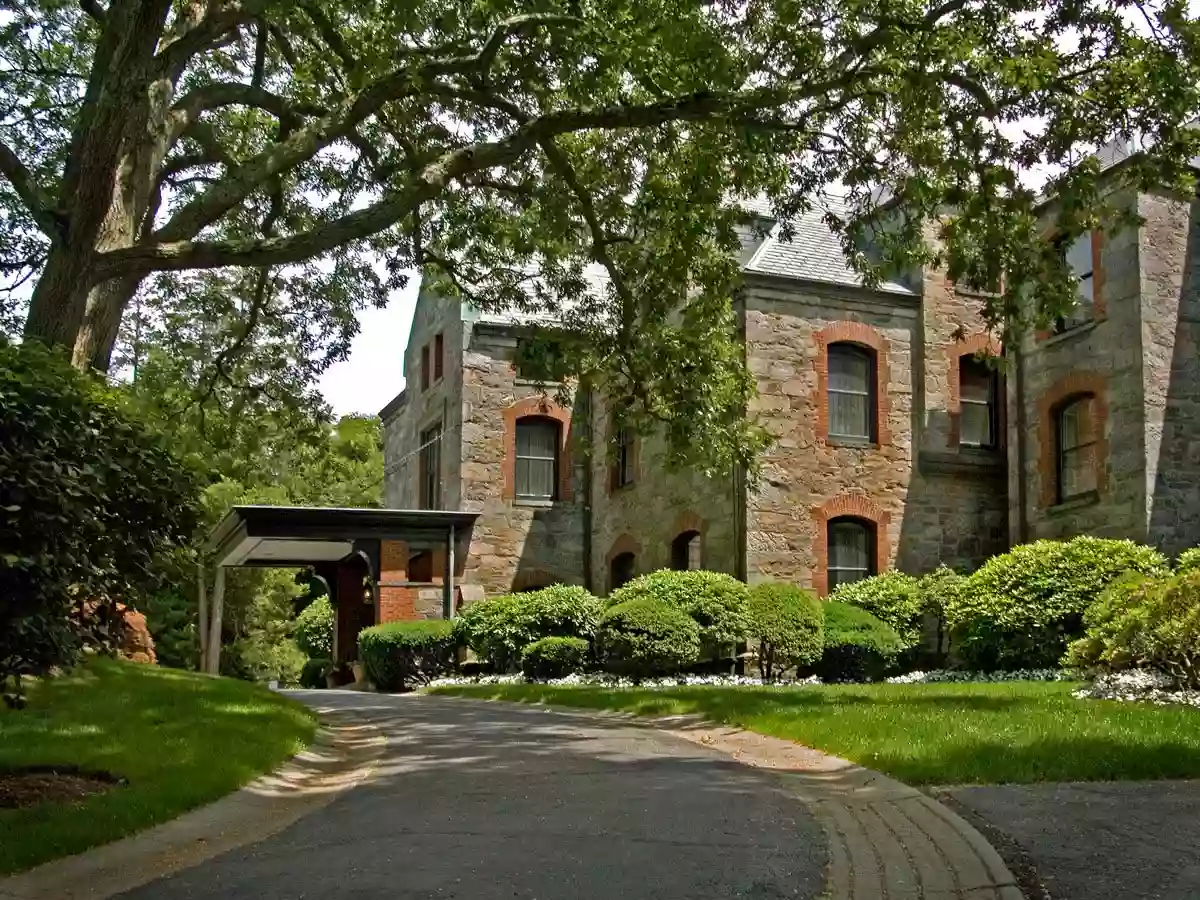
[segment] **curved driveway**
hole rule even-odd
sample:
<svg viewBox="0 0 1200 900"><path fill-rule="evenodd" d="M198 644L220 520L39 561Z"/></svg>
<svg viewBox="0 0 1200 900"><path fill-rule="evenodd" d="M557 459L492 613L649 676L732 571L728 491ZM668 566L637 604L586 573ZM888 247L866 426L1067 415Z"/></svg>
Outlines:
<svg viewBox="0 0 1200 900"><path fill-rule="evenodd" d="M270 898L437 900L608 900L813 899L823 892L827 847L822 830L799 800L787 794L772 775L740 765L721 754L649 728L582 714L437 697L323 692L295 692L296 697L336 717L368 718L385 732L389 744L370 779L278 834L124 895L129 900L243 900Z"/></svg>

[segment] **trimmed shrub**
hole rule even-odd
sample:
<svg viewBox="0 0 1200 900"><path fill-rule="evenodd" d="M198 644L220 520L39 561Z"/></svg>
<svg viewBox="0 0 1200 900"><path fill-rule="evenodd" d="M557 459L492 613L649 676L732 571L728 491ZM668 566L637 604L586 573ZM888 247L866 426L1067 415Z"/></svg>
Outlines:
<svg viewBox="0 0 1200 900"><path fill-rule="evenodd" d="M472 603L455 622L460 642L469 647L496 672L514 671L519 667L522 653L527 646L544 637L576 637L588 640L594 635L601 608L601 602L581 586L554 585L537 591L499 596Z"/></svg>
<svg viewBox="0 0 1200 900"><path fill-rule="evenodd" d="M646 677L672 674L696 661L700 650L700 628L691 617L674 605L654 598L645 597L631 600L607 609L601 617L597 631L597 653L602 664L608 671L633 677L636 681Z"/></svg>
<svg viewBox="0 0 1200 900"><path fill-rule="evenodd" d="M1129 573L1114 581L1084 616L1088 634L1072 644L1064 660L1067 665L1101 668L1109 672L1135 668L1152 668L1170 676L1187 688L1200 688L1200 571L1190 570L1165 579Z"/></svg>
<svg viewBox="0 0 1200 900"><path fill-rule="evenodd" d="M925 604L919 580L913 576L893 570L881 574L837 587L831 596L832 600L847 603L867 611L893 628L908 649L917 647L922 641Z"/></svg>
<svg viewBox="0 0 1200 900"><path fill-rule="evenodd" d="M990 560L966 580L962 588L950 597L946 615L960 656L967 667L984 671L1055 667L1066 650L1068 642L1083 635L1085 611L1114 579L1128 571L1167 574L1166 560L1157 550L1125 540L1079 537L1067 542L1044 540L1019 546Z"/></svg>
<svg viewBox="0 0 1200 900"><path fill-rule="evenodd" d="M809 592L790 584L764 582L750 588L747 605L748 636L758 641L758 668L764 681L771 682L791 668L813 664L819 660L823 649L823 611L817 598Z"/></svg>
<svg viewBox="0 0 1200 900"><path fill-rule="evenodd" d="M746 608L748 589L744 583L727 574L705 571L687 571L659 570L634 579L612 593L606 602L610 608L630 602L651 599L668 604L683 611L699 625L702 640L711 646L734 643L745 639L747 632Z"/></svg>
<svg viewBox="0 0 1200 900"><path fill-rule="evenodd" d="M951 647L950 634L946 619L946 611L966 584L967 576L944 565L920 577L918 584L926 617L933 625L932 652L920 651L916 654L918 664L926 664L935 668L943 668Z"/></svg>
<svg viewBox="0 0 1200 900"><path fill-rule="evenodd" d="M581 638L569 637L546 637L534 642L524 649L521 659L521 670L527 680L542 681L559 678L582 671L587 663L590 647L589 642Z"/></svg>
<svg viewBox="0 0 1200 900"><path fill-rule="evenodd" d="M1200 570L1200 547L1189 549L1181 553L1178 559L1176 569L1180 573L1192 571L1196 570Z"/></svg>
<svg viewBox="0 0 1200 900"><path fill-rule="evenodd" d="M448 620L420 620L420 621L388 623L364 629L358 636L359 657L364 666L367 679L381 691L405 691L439 676L452 673L456 660L457 644L454 623Z"/></svg>
<svg viewBox="0 0 1200 900"><path fill-rule="evenodd" d="M313 659L327 658L332 657L335 617L333 608L327 595L323 595L314 600L300 612L296 619L294 633L294 638L301 651Z"/></svg>
<svg viewBox="0 0 1200 900"><path fill-rule="evenodd" d="M327 676L334 670L334 664L331 658L310 658L303 665L299 678L299 683L302 688L316 689L325 688L327 684Z"/></svg>
<svg viewBox="0 0 1200 900"><path fill-rule="evenodd" d="M830 682L856 682L880 680L892 671L905 645L895 630L867 611L840 601L831 600L823 603L824 619L824 650L815 671L822 680Z"/></svg>

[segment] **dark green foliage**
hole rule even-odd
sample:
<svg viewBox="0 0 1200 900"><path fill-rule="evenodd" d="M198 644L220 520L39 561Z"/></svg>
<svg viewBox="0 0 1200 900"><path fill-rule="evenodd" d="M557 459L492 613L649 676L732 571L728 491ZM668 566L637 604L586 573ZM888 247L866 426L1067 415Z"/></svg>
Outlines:
<svg viewBox="0 0 1200 900"><path fill-rule="evenodd" d="M610 607L634 600L652 599L672 605L689 615L699 626L702 640L709 645L729 644L745 639L747 626L746 617L747 588L745 584L729 575L715 572L660 570L636 578L612 593L606 603Z"/></svg>
<svg viewBox="0 0 1200 900"><path fill-rule="evenodd" d="M1152 668L1171 676L1184 687L1200 690L1200 572L1193 569L1168 577L1151 577L1131 572L1113 581L1085 615L1086 636L1072 643L1064 660L1065 664L1083 667L1098 667L1110 672L1133 668Z"/></svg>
<svg viewBox="0 0 1200 900"><path fill-rule="evenodd" d="M301 688L316 689L325 688L327 684L327 676L334 670L334 662L328 658L314 658L307 659L302 668L299 678L299 684Z"/></svg>
<svg viewBox="0 0 1200 900"><path fill-rule="evenodd" d="M678 672L698 659L701 639L700 630L694 619L674 605L658 599L644 597L627 601L607 609L600 618L596 640L597 654L603 666L609 671L639 679Z"/></svg>
<svg viewBox="0 0 1200 900"><path fill-rule="evenodd" d="M823 647L824 615L821 604L812 593L789 584L765 582L756 585L749 590L747 607L748 637L758 642L758 663L760 674L764 681L773 681L792 667L812 665L821 657Z"/></svg>
<svg viewBox="0 0 1200 900"><path fill-rule="evenodd" d="M536 591L499 596L472 603L455 622L460 642L469 647L496 672L514 671L519 667L522 653L527 646L544 637L578 637L587 640L594 635L601 602L581 586L555 585Z"/></svg>
<svg viewBox="0 0 1200 900"><path fill-rule="evenodd" d="M405 691L439 676L452 672L456 662L457 644L453 622L446 620L425 620L409 622L393 622L364 629L358 636L359 657L364 665L367 679L381 691Z"/></svg>
<svg viewBox="0 0 1200 900"><path fill-rule="evenodd" d="M1167 573L1166 559L1154 549L1123 540L1078 537L1068 542L1044 540L1016 547L1008 553L992 558L948 598L947 617L959 655L969 669L986 670L1055 667L1066 651L1068 642L1084 635L1083 615L1108 584L1128 570L1158 575Z"/></svg>
<svg viewBox="0 0 1200 900"><path fill-rule="evenodd" d="M916 647L922 640L925 605L919 579L894 569L872 577L841 585L832 593L831 598L864 609L892 627L904 642L906 649Z"/></svg>
<svg viewBox="0 0 1200 900"><path fill-rule="evenodd" d="M110 650L120 634L113 606L119 601L137 609L158 586L154 562L190 538L197 521L198 479L169 449L169 442L131 414L116 390L70 366L65 357L30 340L16 347L0 340L0 599L0 689L14 679L14 696L20 692L19 678L75 663L84 645Z"/></svg>
<svg viewBox="0 0 1200 900"><path fill-rule="evenodd" d="M154 593L148 597L142 608L155 646L158 664L178 669L193 669L197 666L199 650L195 604L179 587L172 587Z"/></svg>
<svg viewBox="0 0 1200 900"><path fill-rule="evenodd" d="M310 658L323 658L332 657L334 628L334 611L326 594L314 600L297 616L294 631L294 638L301 651Z"/></svg>
<svg viewBox="0 0 1200 900"><path fill-rule="evenodd" d="M815 671L822 680L832 682L859 682L880 680L892 671L905 645L895 630L865 610L836 600L824 602L824 651Z"/></svg>
<svg viewBox="0 0 1200 900"><path fill-rule="evenodd" d="M587 664L590 652L590 645L587 640L573 637L545 637L527 646L521 654L521 670L527 680L542 681L559 678L582 671Z"/></svg>
<svg viewBox="0 0 1200 900"><path fill-rule="evenodd" d="M950 634L946 619L946 609L954 603L957 595L965 586L968 577L946 566L942 565L932 572L920 577L918 584L926 619L931 622L933 640L915 655L917 663L936 668L944 667L950 649Z"/></svg>

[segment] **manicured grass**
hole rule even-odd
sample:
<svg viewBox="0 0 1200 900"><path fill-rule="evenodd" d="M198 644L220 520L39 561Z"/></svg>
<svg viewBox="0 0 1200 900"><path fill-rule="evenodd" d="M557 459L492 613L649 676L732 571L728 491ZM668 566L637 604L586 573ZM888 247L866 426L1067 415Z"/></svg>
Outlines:
<svg viewBox="0 0 1200 900"><path fill-rule="evenodd" d="M249 683L150 666L95 659L72 675L30 684L28 709L21 711L0 710L0 769L37 765L67 765L108 772L128 780L128 784L73 804L43 803L33 807L0 810L0 874L13 872L115 839L176 816L234 790L298 752L316 733L313 713L297 703Z"/></svg>
<svg viewBox="0 0 1200 900"><path fill-rule="evenodd" d="M711 720L803 743L887 773L911 784L1011 783L1200 777L1200 709L1074 699L1070 692L1079 685L1065 683L1013 682L989 684L846 685L791 688L724 688L686 687L648 690L524 685L445 687L436 690L442 694L622 711L643 715L699 714Z"/></svg>

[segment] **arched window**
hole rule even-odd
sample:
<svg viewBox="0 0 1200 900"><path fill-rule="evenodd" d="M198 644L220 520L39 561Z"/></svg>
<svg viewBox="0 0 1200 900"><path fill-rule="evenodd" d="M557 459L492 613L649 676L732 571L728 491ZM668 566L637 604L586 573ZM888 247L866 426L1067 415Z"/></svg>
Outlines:
<svg viewBox="0 0 1200 900"><path fill-rule="evenodd" d="M547 501L556 499L558 482L558 454L560 439L560 425L557 421L542 417L530 416L516 420L515 494L518 499Z"/></svg>
<svg viewBox="0 0 1200 900"><path fill-rule="evenodd" d="M830 519L827 525L828 566L827 583L828 590L832 591L839 585L864 579L875 574L875 546L876 536L874 523L861 519L848 517Z"/></svg>
<svg viewBox="0 0 1200 900"><path fill-rule="evenodd" d="M633 552L622 552L612 558L609 565L609 591L615 590L633 579L636 572L636 558Z"/></svg>
<svg viewBox="0 0 1200 900"><path fill-rule="evenodd" d="M992 449L999 445L998 437L999 427L997 397L998 375L987 363L972 356L963 355L959 361L960 423L959 430L959 441L961 445Z"/></svg>
<svg viewBox="0 0 1200 900"><path fill-rule="evenodd" d="M855 344L842 342L831 344L828 349L828 434L830 438L866 442L874 440L877 429L875 418L875 354L871 349Z"/></svg>
<svg viewBox="0 0 1200 900"><path fill-rule="evenodd" d="M1093 407L1094 397L1090 395L1082 395L1071 398L1059 408L1056 415L1057 483L1058 503L1089 494L1097 490L1096 471L1096 446L1098 438Z"/></svg>
<svg viewBox="0 0 1200 900"><path fill-rule="evenodd" d="M701 536L699 532L693 530L681 533L672 541L671 552L671 568L678 571L694 571L702 568L702 559Z"/></svg>

